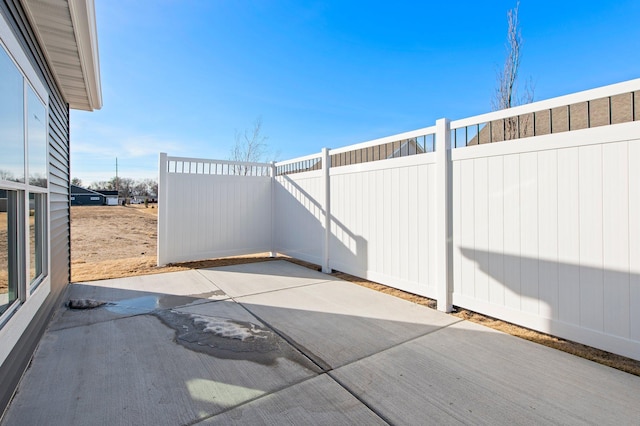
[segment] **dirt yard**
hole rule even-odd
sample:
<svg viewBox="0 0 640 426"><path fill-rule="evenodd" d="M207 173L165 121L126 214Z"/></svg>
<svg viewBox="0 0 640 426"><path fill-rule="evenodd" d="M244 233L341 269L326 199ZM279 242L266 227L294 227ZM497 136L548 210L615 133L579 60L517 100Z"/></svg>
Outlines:
<svg viewBox="0 0 640 426"><path fill-rule="evenodd" d="M8 290L9 275L8 274L8 227L7 218L8 214L5 212L0 212L0 294L6 294ZM34 232L35 226L35 221L33 217L30 217L29 225L30 227L30 242L32 249L35 245L35 236ZM30 255L30 278L35 277L35 251L31 250Z"/></svg>
<svg viewBox="0 0 640 426"><path fill-rule="evenodd" d="M80 281L102 279L136 274L136 272L149 273L148 269L155 267L156 256L157 218L157 208L146 208L115 206L72 206L71 211L71 233L72 281Z"/></svg>
<svg viewBox="0 0 640 426"><path fill-rule="evenodd" d="M71 210L72 223L71 227L72 255L72 282L78 282L166 272L272 260L264 254L182 263L160 267L156 267L157 206L147 208L140 206L106 206L102 207L82 206L74 206ZM541 344L579 356L640 376L640 362L572 342L560 339L462 309L458 309L453 315ZM335 271L332 275L357 284L435 309L435 301ZM319 270L319 266L288 258L288 260L306 267Z"/></svg>
<svg viewBox="0 0 640 426"><path fill-rule="evenodd" d="M7 271L8 263L8 247L7 224L7 212L0 212L0 294L4 294L8 292L8 269Z"/></svg>
<svg viewBox="0 0 640 426"><path fill-rule="evenodd" d="M237 257L195 262L189 262L161 267L156 267L157 243L157 205L152 205L145 209L144 205L116 206L72 206L71 211L71 274L72 282L80 282L168 272L206 267L223 266L231 264L246 263L269 259L262 255Z"/></svg>

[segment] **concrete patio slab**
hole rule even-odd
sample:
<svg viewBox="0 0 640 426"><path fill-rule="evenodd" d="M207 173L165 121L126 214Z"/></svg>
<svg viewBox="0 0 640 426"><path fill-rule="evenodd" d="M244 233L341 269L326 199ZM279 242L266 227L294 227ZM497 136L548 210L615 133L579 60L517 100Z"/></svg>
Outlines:
<svg viewBox="0 0 640 426"><path fill-rule="evenodd" d="M243 348L242 341L226 339L233 347L228 351L223 347L212 348L207 346L212 336L200 333L206 340L201 342L188 339L198 334L188 329L184 338L189 341L184 345L176 343L176 331L153 315L140 315L95 324L48 332L41 342L31 366L21 383L19 392L2 422L7 425L22 424L38 425L117 424L150 424L163 425L188 424L315 376L319 371L314 365L276 336L264 352L252 349L250 344ZM227 312L233 311L229 305L235 305L243 315L247 312L234 302L227 302ZM190 324L185 322L177 324L179 329ZM160 315L171 311L157 311Z"/></svg>
<svg viewBox="0 0 640 426"><path fill-rule="evenodd" d="M89 284L96 287L104 287L112 289L118 289L140 291L154 293L160 293L168 295L191 296L191 297L221 299L229 297L222 293L220 288L200 273L199 270L188 270L152 275L144 275L106 280L94 281L87 283L77 283L80 284Z"/></svg>
<svg viewBox="0 0 640 426"><path fill-rule="evenodd" d="M460 321L458 318L363 287L342 281L331 281L242 297L235 299L256 316L283 335L325 369L335 368L454 323Z"/></svg>
<svg viewBox="0 0 640 426"><path fill-rule="evenodd" d="M227 294L232 297L236 297L307 285L327 281L337 281L335 277L294 264L284 260L273 261L206 269L198 270L202 275L215 284Z"/></svg>
<svg viewBox="0 0 640 426"><path fill-rule="evenodd" d="M640 378L466 321L454 325L333 371L330 375L387 419L396 424L537 424L542 423L565 424L632 424L640 420Z"/></svg>
<svg viewBox="0 0 640 426"><path fill-rule="evenodd" d="M199 423L198 425L230 424L247 425L265 424L318 425L344 425L348 424L371 425L387 425L384 421L328 376L324 374L319 376L269 395L262 397Z"/></svg>
<svg viewBox="0 0 640 426"><path fill-rule="evenodd" d="M231 300L225 301L211 301L209 302L182 306L171 309L176 312L221 318L226 318L235 320L262 324L248 311L239 304Z"/></svg>
<svg viewBox="0 0 640 426"><path fill-rule="evenodd" d="M84 283L71 284L67 289L66 300L89 299L104 302L105 306L99 309L82 310L74 309L61 309L57 314L50 325L50 329L54 330L93 323L152 312L156 310L207 302L213 300L224 300L230 297L196 271L182 271L173 273L133 277ZM113 282L113 286L108 285Z"/></svg>
<svg viewBox="0 0 640 426"><path fill-rule="evenodd" d="M554 423L636 424L640 416L640 378L535 344L353 284L305 270L297 265L267 262L224 269L219 275L227 285L256 293L233 299L209 300L208 292L220 291L203 275L192 284L188 274L153 275L138 281L115 280L113 289L106 282L69 288L72 294L102 296L115 304L71 313L60 307L55 324L47 330L0 424L7 426L27 424L66 425L105 424L270 424L426 424L523 424ZM134 305L118 313L117 309L141 297L155 297L159 305L133 314ZM194 302L175 304L181 298ZM260 276L260 266L270 273ZM161 287L167 293L153 293Z"/></svg>

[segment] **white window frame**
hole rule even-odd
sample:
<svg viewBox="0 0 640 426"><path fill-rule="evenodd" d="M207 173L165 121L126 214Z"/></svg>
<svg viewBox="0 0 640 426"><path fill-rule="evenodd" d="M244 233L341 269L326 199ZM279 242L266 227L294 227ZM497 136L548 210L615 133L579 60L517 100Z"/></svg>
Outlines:
<svg viewBox="0 0 640 426"><path fill-rule="evenodd" d="M0 365L4 362L45 301L51 290L51 260L50 205L50 182L43 188L29 184L28 142L26 113L28 106L27 97L28 89L28 84L45 107L46 154L45 159L47 180L49 180L49 145L48 140L49 118L49 94L12 31L4 16L0 14L0 47L4 49L24 78L23 83L24 109L25 107L24 138L25 162L24 166L25 182L21 183L3 181L2 189L18 191L20 197L22 197L23 225L19 228L22 234L19 238L18 246L23 259L19 273L20 279L17 291L18 295L17 300L7 311L0 316ZM29 193L37 193L44 194L46 211L45 220L45 242L43 275L32 284L30 280L29 197Z"/></svg>

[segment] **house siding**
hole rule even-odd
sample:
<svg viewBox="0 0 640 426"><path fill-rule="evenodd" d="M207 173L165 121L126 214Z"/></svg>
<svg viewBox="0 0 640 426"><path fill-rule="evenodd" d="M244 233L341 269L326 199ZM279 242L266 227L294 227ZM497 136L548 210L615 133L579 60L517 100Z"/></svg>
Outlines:
<svg viewBox="0 0 640 426"><path fill-rule="evenodd" d="M96 196L97 195L81 194L72 194L71 197L72 198L71 203L74 206L101 206L106 204L104 196L100 195Z"/></svg>
<svg viewBox="0 0 640 426"><path fill-rule="evenodd" d="M55 307L60 303L61 297L70 280L70 221L69 176L70 165L69 148L69 107L63 98L23 8L19 0L0 0L0 12L6 19L39 77L49 92L49 127L48 132L49 154L49 183L50 239L51 292L10 354L0 368L0 414L4 411L42 335Z"/></svg>
<svg viewBox="0 0 640 426"><path fill-rule="evenodd" d="M106 204L105 196L99 192L78 186L71 184L71 205L73 206L77 205L92 206L98 206Z"/></svg>

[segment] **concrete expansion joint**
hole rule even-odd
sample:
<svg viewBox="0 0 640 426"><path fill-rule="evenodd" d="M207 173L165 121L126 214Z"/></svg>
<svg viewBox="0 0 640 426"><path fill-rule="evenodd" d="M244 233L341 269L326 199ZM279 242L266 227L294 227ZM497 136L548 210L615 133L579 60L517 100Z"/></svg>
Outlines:
<svg viewBox="0 0 640 426"><path fill-rule="evenodd" d="M240 404L232 406L207 416L198 418L190 422L184 424L184 426L193 426L221 415L227 412L239 409L265 397L299 385L317 378L324 375L330 378L340 386L344 388L341 384L336 381L332 376L324 372L321 372L316 375L291 382L286 385L272 390L267 394L258 396L254 398L248 399Z"/></svg>
<svg viewBox="0 0 640 426"><path fill-rule="evenodd" d="M321 372L327 372L333 369L331 366L311 351L277 328L250 310L243 304L234 300L239 305L263 324L263 325L271 330L291 346L299 353L319 368Z"/></svg>
<svg viewBox="0 0 640 426"><path fill-rule="evenodd" d="M367 359L406 344L417 340L434 333L445 329L451 326L466 321L463 319L458 319L451 323L441 326L435 328L424 333L418 335L385 348L377 352L358 358L352 360L338 367L341 368ZM327 371L334 370L332 369Z"/></svg>
<svg viewBox="0 0 640 426"><path fill-rule="evenodd" d="M235 297L240 298L247 297L266 294L275 293L285 291L292 289L308 287L314 286L327 283L332 282L332 280L324 280L320 281L281 288L261 292L247 293ZM199 274L212 284L217 287L219 287L219 285L201 272L200 270L196 270ZM239 303L235 298L227 294L229 297L229 299Z"/></svg>
<svg viewBox="0 0 640 426"><path fill-rule="evenodd" d="M366 407L373 413L388 425L393 425L392 421L386 416L370 404L359 395L358 392L353 391L350 387L341 381L336 377L333 374L327 373L328 376L341 387L355 398L362 404Z"/></svg>

